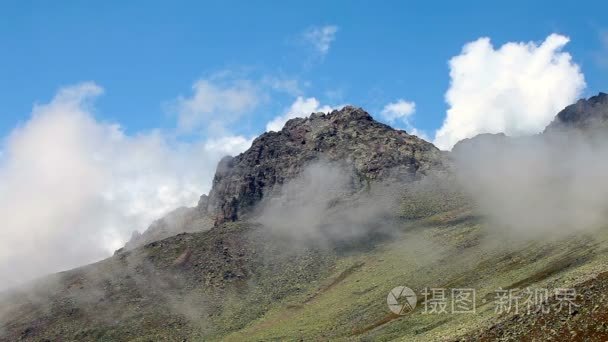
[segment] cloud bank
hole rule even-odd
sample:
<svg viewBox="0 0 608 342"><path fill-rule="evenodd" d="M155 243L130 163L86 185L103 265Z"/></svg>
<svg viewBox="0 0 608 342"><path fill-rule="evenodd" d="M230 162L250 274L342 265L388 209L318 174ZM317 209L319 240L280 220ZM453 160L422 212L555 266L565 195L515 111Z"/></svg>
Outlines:
<svg viewBox="0 0 608 342"><path fill-rule="evenodd" d="M445 97L449 107L443 126L436 132L434 144L442 149L451 149L454 144L463 138L469 138L481 133L503 133L514 136L539 133L549 123L557 112L578 98L585 86L585 80L580 68L572 59L571 54L561 51L570 38L557 34L552 34L540 43L509 42L496 49L491 43L489 38L481 38L465 45L460 55L453 57L449 62L451 83Z"/></svg>
<svg viewBox="0 0 608 342"><path fill-rule="evenodd" d="M61 89L49 103L34 106L30 120L11 133L2 146L3 154L0 160L0 215L3 219L0 235L0 278L4 280L2 287L10 286L46 273L58 271L91 262L107 256L126 241L133 230L143 230L153 221L176 207L195 204L202 193L208 191L218 160L224 155L237 153L247 148L252 141L240 136L227 136L190 143L179 143L158 130L129 136L116 124L97 121L94 115L93 100L103 92L102 88L90 82Z"/></svg>
<svg viewBox="0 0 608 342"><path fill-rule="evenodd" d="M119 124L96 120L94 101L104 90L92 81L60 89L49 103L35 106L28 121L13 131L0 148L0 215L5 219L0 234L0 278L7 279L0 288L9 287L39 276L71 268L107 257L127 241L135 230L142 232L155 220L180 206L195 206L201 194L208 193L218 161L225 155L236 155L251 146L252 138L230 133L231 124L237 118L249 115L265 96L266 85L248 80L222 79L218 81L213 78L197 80L189 97L178 97L171 109L177 114L177 132L155 130L128 135ZM297 97L285 112L267 124L268 129L280 130L286 121L297 116L304 117L319 111L331 111L332 107L321 105L316 98Z"/></svg>
<svg viewBox="0 0 608 342"><path fill-rule="evenodd" d="M605 227L608 216L608 182L604 179L608 168L608 141L603 133L581 132L575 130L546 133L529 137L510 138L503 135L486 135L459 144L453 149L460 183L475 200L481 211L493 223L487 226L503 234L508 234L520 238L539 238L545 240L570 234L579 231L591 232Z"/></svg>

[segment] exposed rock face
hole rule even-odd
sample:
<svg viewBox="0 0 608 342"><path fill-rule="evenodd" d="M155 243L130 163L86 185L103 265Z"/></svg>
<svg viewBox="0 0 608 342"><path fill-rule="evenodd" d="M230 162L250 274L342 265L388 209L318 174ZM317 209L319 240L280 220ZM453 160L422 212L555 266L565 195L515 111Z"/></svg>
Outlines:
<svg viewBox="0 0 608 342"><path fill-rule="evenodd" d="M150 225L142 234L135 232L124 249L131 249L181 233L203 231L226 221L236 221L242 213L250 209L277 186L296 177L307 166L315 161L340 162L353 172L360 187L374 180L383 180L391 177L409 180L416 179L432 170L444 170L444 154L433 145L417 137L375 121L368 113L359 108L349 106L329 114L319 113L313 114L308 118L291 119L280 132L267 132L258 137L247 151L235 157L226 156L218 164L210 196L202 195L197 206L192 208L178 208Z"/></svg>
<svg viewBox="0 0 608 342"><path fill-rule="evenodd" d="M254 141L250 149L235 157L225 157L219 162L209 197L203 195L196 208L181 208L153 223L145 233L134 235L126 247L134 247L184 232L205 230L226 221L235 221L271 192L278 186L295 177L308 165L315 161L321 160L346 163L361 183L393 177L404 179L415 179L432 171L442 171L448 167L444 154L433 145L417 137L375 121L368 113L359 108L349 106L329 114L317 113L308 117L289 120L281 131L264 133ZM561 111L541 135L529 139L534 139L557 132L580 130L604 131L608 126L608 94L600 93L588 99L582 99ZM451 154L457 156L460 152L473 153L481 147L500 147L512 139L501 134L484 134L456 143Z"/></svg>
<svg viewBox="0 0 608 342"><path fill-rule="evenodd" d="M599 92L601 93L588 99L581 99L574 104L568 106L560 112L557 115L553 122L545 128L545 133L549 132L562 130L570 128L574 128L586 130L591 129L602 129L608 127L608 94Z"/></svg>
<svg viewBox="0 0 608 342"><path fill-rule="evenodd" d="M307 165L316 160L325 160L333 162L343 162L349 165L360 180L369 181L396 177L410 179L416 179L432 170L444 169L442 152L433 145L417 137L375 121L368 113L359 108L349 106L328 114L319 113L313 114L308 118L298 118L290 120L280 132L268 132L255 139L250 149L234 158L226 157L219 163L207 204L202 203L201 210L210 213L215 219L216 225L226 221L235 221L277 185L281 185L287 180L296 176Z"/></svg>

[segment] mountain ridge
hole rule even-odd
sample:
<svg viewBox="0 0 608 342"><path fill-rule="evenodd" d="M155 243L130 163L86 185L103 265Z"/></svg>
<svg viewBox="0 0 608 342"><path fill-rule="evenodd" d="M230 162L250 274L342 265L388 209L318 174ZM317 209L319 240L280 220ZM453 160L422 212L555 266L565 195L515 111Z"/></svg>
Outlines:
<svg viewBox="0 0 608 342"><path fill-rule="evenodd" d="M340 162L353 173L354 178L364 183L392 178L417 179L430 172L441 171L447 168L444 154L431 143L377 121L364 109L352 106L345 107L328 113L311 113L309 117L289 119L280 131L263 133L255 139L247 150L236 156L224 156L218 164L210 192L202 195L196 207L178 209L156 221L142 234L135 233L125 247L129 249L182 232L201 231L229 222L238 220L243 213L247 213L266 196L272 195L285 182L295 177L308 165L316 161Z"/></svg>
<svg viewBox="0 0 608 342"><path fill-rule="evenodd" d="M608 234L601 231L597 237L588 233L540 241L512 241L501 234L496 242L488 241L488 223L468 197L451 188L452 153L443 152L423 140L374 121L366 111L351 107L328 114L313 114L310 118L290 120L282 132L272 132L259 137L249 150L233 158L225 158L219 163L214 192L201 197L197 207L181 208L152 224L150 229L107 260L50 276L25 289L16 289L0 299L0 341L76 340L80 341L219 340L413 340L467 340L487 336L511 341L524 335L536 324L553 336L568 336L568 325L580 319L601 337L606 328L593 323L596 313L587 301L580 301L579 315L553 315L541 321L509 315L496 316L488 300L497 288L536 287L558 288L580 284L591 277L598 289L608 288ZM348 171L361 180L359 194L372 195L385 185L400 193L388 224L372 216L371 229L351 240L338 240L334 243L310 243L299 238L276 236L261 223L247 220L256 204L270 197L305 169L306 165L327 159L337 161L351 154ZM386 295L394 286L407 285L420 294L427 287L477 287L480 301L477 315L430 315L422 313L423 301L413 313L401 316L387 312ZM489 140L512 140L504 135L482 135L464 142L456 150ZM236 208L222 208L222 203L230 203L235 195L245 198ZM271 178L256 178L276 161L284 162L268 172ZM356 218L365 213L365 208L355 206L348 214ZM233 187L223 187L241 177L246 180ZM339 210L341 205L328 201L330 210ZM322 160L315 147L327 153ZM376 149L386 141L390 149ZM371 205L382 198L369 197ZM293 151L305 151L299 159ZM294 225L289 221L285 223L287 230ZM273 154L267 147L276 144ZM443 177L434 178L437 169Z"/></svg>
<svg viewBox="0 0 608 342"><path fill-rule="evenodd" d="M568 106L559 112L551 123L545 128L544 133L561 130L569 128L586 129L592 129L590 128L601 129L605 128L608 124L608 94L601 92L597 95L584 99L580 99L575 103Z"/></svg>
<svg viewBox="0 0 608 342"><path fill-rule="evenodd" d="M353 167L359 178L374 180L390 177L407 177L416 178L433 168L440 169L443 163L440 151L433 144L374 120L371 115L362 109L350 106L327 113L314 113L306 118L295 118L288 121L280 132L266 132L255 139L249 149L235 157L226 157L219 163L210 193L206 208L202 208L215 217L216 225L226 221L236 221L242 212L252 207L277 185L283 184L286 180L294 177L309 163L315 160L324 159L328 161L344 161Z"/></svg>
<svg viewBox="0 0 608 342"><path fill-rule="evenodd" d="M495 134L485 133L459 141L450 152L438 150L432 143L374 120L370 114L360 107L346 106L328 113L312 113L307 117L289 119L281 130L266 132L257 137L248 149L236 156L225 156L218 163L210 192L201 196L197 206L190 208L179 208L156 221L141 234L135 232L125 248L129 249L182 232L201 231L208 230L226 221L237 221L240 212L249 210L266 195L272 192L275 185L279 186L302 171L303 166L328 154L327 161L343 160L355 153L375 154L378 158L354 158L354 170L359 178L371 179L388 177L383 171L395 172L394 167L410 157L416 158L409 173L414 178L433 170L444 171L450 168L449 156L463 150L464 145L467 150L491 143L505 143L509 137L502 133ZM608 94L602 92L589 98L583 98L561 110L540 134L548 134L573 128L585 130L601 127L608 121ZM367 148L351 149L344 146L328 146L326 138L335 135L337 129L355 136L342 136L337 145L348 139L366 139ZM397 154L381 155L386 151L395 150L399 143L413 147ZM378 148L383 139L391 141L383 148ZM369 125L374 128L373 133L361 128ZM302 153L301 158L285 158ZM409 176L407 171L401 170L401 176ZM314 149L306 149L300 145L310 146ZM286 164L277 166L272 163Z"/></svg>

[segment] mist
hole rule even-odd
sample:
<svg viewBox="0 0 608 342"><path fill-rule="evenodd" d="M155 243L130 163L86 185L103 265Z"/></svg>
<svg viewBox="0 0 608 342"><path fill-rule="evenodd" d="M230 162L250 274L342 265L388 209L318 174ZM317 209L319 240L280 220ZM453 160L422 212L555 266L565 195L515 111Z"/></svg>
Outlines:
<svg viewBox="0 0 608 342"><path fill-rule="evenodd" d="M269 192L255 210L252 220L260 223L265 231L273 237L285 239L306 246L333 245L331 243L350 242L372 234L386 235L395 231L398 226L396 220L402 197L405 183L399 183L393 180L379 181L370 181L359 175L352 165L342 162L317 161L310 164L295 178Z"/></svg>
<svg viewBox="0 0 608 342"><path fill-rule="evenodd" d="M100 86L91 82L61 89L50 102L36 105L27 121L13 130L0 146L0 214L2 221L0 236L0 290L7 288L50 273L64 270L99 260L109 256L126 242L134 231L143 231L155 220L178 207L195 205L203 192L208 191L216 164L223 155L246 149L249 142L244 139L205 140L180 143L161 131L150 131L134 135L128 134L117 124L99 121L95 116L93 100L104 92Z"/></svg>
<svg viewBox="0 0 608 342"><path fill-rule="evenodd" d="M452 156L456 164L457 178L465 191L472 197L479 210L490 222L491 229L523 238L547 238L560 237L580 231L589 232L603 227L608 217L608 183L606 176L608 169L608 138L599 132L565 131L552 131L529 137L512 138L502 135L484 135L460 143L454 148Z"/></svg>

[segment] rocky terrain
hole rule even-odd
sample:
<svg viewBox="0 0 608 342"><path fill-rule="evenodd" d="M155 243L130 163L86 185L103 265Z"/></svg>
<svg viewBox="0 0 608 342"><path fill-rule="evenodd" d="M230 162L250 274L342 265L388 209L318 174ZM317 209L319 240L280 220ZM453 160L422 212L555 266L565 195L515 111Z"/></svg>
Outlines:
<svg viewBox="0 0 608 342"><path fill-rule="evenodd" d="M308 165L316 161L338 162L350 171L359 188L364 187L370 182L390 179L413 180L432 172L438 172L446 169L444 154L433 145L419 138L376 121L361 108L348 106L330 113L313 113L307 118L296 118L288 121L281 131L264 133L253 141L251 148L236 157L226 156L218 165L209 196L203 194L196 208L179 208L155 222L141 235L136 231L125 247L129 249L183 232L203 231L227 221L235 221L266 196L279 189L283 183L296 177Z"/></svg>
<svg viewBox="0 0 608 342"><path fill-rule="evenodd" d="M159 220L107 260L40 279L26 287L0 294L0 341L153 341L378 340L460 341L465 340L543 340L547 338L603 342L607 335L607 313L605 289L608 283L608 228L604 221L591 220L594 229L566 231L543 239L523 239L504 233L481 209L484 203L479 203L456 182L457 155L495 147L514 140L503 135L485 135L458 143L453 153L443 152L422 139L375 121L366 111L352 106L338 111L290 120L280 132L267 132L256 139L249 150L235 157L225 157L219 164L209 197L203 195L195 208L181 208ZM535 313L496 312L494 297L499 288L522 292L528 288L553 290L561 288L576 289L575 312L553 310L544 315ZM565 108L545 131L600 129L608 111L608 96L601 94ZM422 296L425 288L475 288L475 313L427 313L429 299ZM387 309L386 296L393 287L407 285L418 294L418 307L405 315L396 315ZM285 188L296 194L320 194L294 203L304 214L291 211L295 206L277 208L287 212L287 218L269 220L265 204L269 199L292 200L284 196ZM316 162L339 166L345 173L317 188L311 182L317 178L301 178ZM344 234L342 239L306 239L288 233L316 224L323 231L359 229L356 234ZM323 188L341 180L351 189L348 196L327 199ZM555 310L560 304L553 296L544 303ZM283 226L279 235L269 225ZM329 220L317 219L318 215L333 217ZM390 208L378 212L370 207Z"/></svg>
<svg viewBox="0 0 608 342"><path fill-rule="evenodd" d="M375 121L369 114L360 108L347 106L327 114L315 113L306 118L298 118L289 120L281 131L266 133L255 139L250 149L234 158L226 157L219 163L208 202L199 204L199 209L205 210L215 217L216 225L225 221L235 221L276 186L280 186L287 180L293 178L301 172L305 166L316 160L337 161L346 163L363 183L389 178L415 179L433 170L443 170L442 153L433 145L417 137Z"/></svg>
<svg viewBox="0 0 608 342"><path fill-rule="evenodd" d="M547 132L564 129L570 129L574 128L579 129L604 129L608 121L608 94L600 93L599 94L588 99L582 99L562 110L548 126L544 131Z"/></svg>

